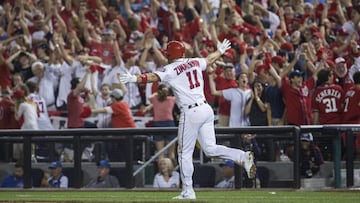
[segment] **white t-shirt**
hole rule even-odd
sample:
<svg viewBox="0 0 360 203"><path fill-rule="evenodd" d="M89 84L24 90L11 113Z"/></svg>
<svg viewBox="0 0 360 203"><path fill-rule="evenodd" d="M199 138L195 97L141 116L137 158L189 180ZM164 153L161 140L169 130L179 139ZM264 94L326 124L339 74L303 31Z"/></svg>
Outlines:
<svg viewBox="0 0 360 203"><path fill-rule="evenodd" d="M24 123L22 124L21 129L28 129L37 130L39 129L37 119L38 119L36 103L32 103L24 102L20 104L19 107L17 114L17 119L20 119L21 116L23 116Z"/></svg>
<svg viewBox="0 0 360 203"><path fill-rule="evenodd" d="M111 114L103 113L98 113L96 117L97 117L98 122L97 123L97 127L100 128L111 128ZM101 94L98 94L96 98L96 108L103 108L107 107L111 105L112 101L110 97L106 100L102 98Z"/></svg>
<svg viewBox="0 0 360 203"><path fill-rule="evenodd" d="M119 84L119 81L116 74L121 73L121 68L119 67L123 66L123 62L122 64L115 66L111 68L107 68L104 72L102 82L101 80L101 84L109 84L111 87L114 84Z"/></svg>
<svg viewBox="0 0 360 203"><path fill-rule="evenodd" d="M68 188L68 177L63 175L62 175L59 180L58 182L58 180L54 180L53 177L49 177L48 182L52 187L59 188Z"/></svg>
<svg viewBox="0 0 360 203"><path fill-rule="evenodd" d="M36 103L39 111L38 124L39 129L54 129L52 124L48 115L47 107L44 99L39 95L35 93L30 93L28 96L29 99Z"/></svg>
<svg viewBox="0 0 360 203"><path fill-rule="evenodd" d="M51 72L46 69L48 68L45 68L44 75L44 77L42 77L40 82L38 85L39 91L39 95L44 99L46 106L50 106L54 104L55 104L55 91L57 87L58 83L58 78ZM39 78L35 76L27 80L38 84Z"/></svg>
<svg viewBox="0 0 360 203"><path fill-rule="evenodd" d="M146 63L145 72L152 72L159 71L163 71L163 67L156 68L158 67L155 66L157 66L155 62L153 61L147 61ZM146 103L148 106L150 103L150 102L148 98L153 94L153 88L152 88L154 84L152 83L146 83L145 91Z"/></svg>
<svg viewBox="0 0 360 203"><path fill-rule="evenodd" d="M57 69L59 73L58 73L60 77L58 94L56 102L56 106L60 107L61 106L67 103L67 97L71 90L71 84L72 76L74 69L74 67L67 64L68 63L63 62L62 64L53 64L53 69Z"/></svg>
<svg viewBox="0 0 360 203"><path fill-rule="evenodd" d="M139 105L141 102L141 97L137 83L127 83L125 85L128 91L127 92L124 96L124 98L123 100L128 104L130 108ZM121 66L120 68L121 74L126 74L124 73L128 72L132 75L140 75L141 73L141 71L139 67L137 66L131 66L127 71L125 66Z"/></svg>
<svg viewBox="0 0 360 203"><path fill-rule="evenodd" d="M357 40L358 38L359 40L359 36L358 32L357 32L353 21L350 20L350 21L345 22L342 27L348 34L348 38L346 39L350 39L351 36L354 32Z"/></svg>
<svg viewBox="0 0 360 203"><path fill-rule="evenodd" d="M93 79L95 91L98 91L98 71L96 71L88 75L87 79L85 83L85 88L87 88L92 94L93 90L93 86L91 84L91 77L93 77ZM74 61L75 73L75 77L82 79L85 75L89 66L81 64L79 61Z"/></svg>
<svg viewBox="0 0 360 203"><path fill-rule="evenodd" d="M46 34L43 30L41 30L33 32L31 36L32 36L32 39L38 39L36 40L44 39L46 38L44 38Z"/></svg>
<svg viewBox="0 0 360 203"><path fill-rule="evenodd" d="M230 88L228 89L222 90L223 96L225 99L230 101L231 105L230 110L229 127L235 127L248 126L250 125L250 121L248 116L245 116L245 112L244 114L246 104L249 99L250 99L251 95L251 91L252 90L248 89L244 91L238 88Z"/></svg>
<svg viewBox="0 0 360 203"><path fill-rule="evenodd" d="M358 57L355 59L355 63L350 67L348 74L351 81L354 82L353 77L354 73L355 73L360 71L360 57Z"/></svg>
<svg viewBox="0 0 360 203"><path fill-rule="evenodd" d="M204 95L204 83L203 78L202 71L206 70L206 60L203 58L180 58L168 65L164 66L165 72L155 71L155 72L160 78L162 82L167 82L172 89L176 98L176 102L179 108L186 107L195 103L204 102L206 99Z"/></svg>
<svg viewBox="0 0 360 203"><path fill-rule="evenodd" d="M270 23L270 30L273 32L271 33L275 33L277 29L280 24L280 20L279 16L274 13L270 11L268 11L269 13L269 17L268 19Z"/></svg>
<svg viewBox="0 0 360 203"><path fill-rule="evenodd" d="M235 185L235 180L234 182L235 177L233 176L229 179L224 179L217 184L216 183L215 188L236 188L234 187Z"/></svg>
<svg viewBox="0 0 360 203"><path fill-rule="evenodd" d="M167 182L165 181L163 176L159 173L156 174L154 178L153 185L154 188L174 188L178 187L180 183L179 174L177 171L173 171L171 176L169 180Z"/></svg>

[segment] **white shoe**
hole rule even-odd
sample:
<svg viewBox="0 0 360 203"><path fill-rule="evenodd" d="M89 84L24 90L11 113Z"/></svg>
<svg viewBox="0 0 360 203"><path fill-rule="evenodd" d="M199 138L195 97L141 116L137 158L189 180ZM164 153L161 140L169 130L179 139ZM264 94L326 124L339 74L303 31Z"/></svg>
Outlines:
<svg viewBox="0 0 360 203"><path fill-rule="evenodd" d="M173 199L196 199L196 196L194 191L187 191L183 192L179 195L172 198Z"/></svg>
<svg viewBox="0 0 360 203"><path fill-rule="evenodd" d="M244 168L245 168L246 173L247 171L248 178L253 179L255 177L256 173L256 167L254 163L254 156L253 152L248 152L250 151L246 152L245 153L245 158L244 158L242 163Z"/></svg>

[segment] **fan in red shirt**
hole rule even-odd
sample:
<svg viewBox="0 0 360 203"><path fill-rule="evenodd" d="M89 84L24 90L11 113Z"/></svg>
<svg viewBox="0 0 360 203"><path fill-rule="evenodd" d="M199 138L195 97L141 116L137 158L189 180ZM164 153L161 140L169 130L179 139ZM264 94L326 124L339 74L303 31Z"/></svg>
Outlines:
<svg viewBox="0 0 360 203"><path fill-rule="evenodd" d="M333 83L333 79L334 75L331 69L321 69L317 75L317 83L320 84L316 88L312 96L312 107L314 124L341 124L342 107L342 103L344 95L342 88L338 85Z"/></svg>
<svg viewBox="0 0 360 203"><path fill-rule="evenodd" d="M327 60L334 60L334 54L332 50L324 46L323 37L323 35L320 31L312 33L311 43L312 43L316 51L317 58L317 62L319 62L322 60L326 60L326 62L328 62Z"/></svg>
<svg viewBox="0 0 360 203"><path fill-rule="evenodd" d="M88 106L84 105L84 100L81 96L81 94L85 92L85 83L87 79L90 72L90 70L88 70L83 78L80 81L80 78L73 78L71 81L71 90L67 97L68 122L67 127L70 128L97 128L96 124L90 122L85 120L86 117L90 116L90 111Z"/></svg>
<svg viewBox="0 0 360 203"><path fill-rule="evenodd" d="M312 77L303 83L303 73L298 70L295 70L290 73L289 78L285 77L282 79L281 86L281 91L283 95L286 107L286 115L288 124L293 125L308 125L312 124L311 107L311 102L310 91L315 87L315 82L314 77Z"/></svg>
<svg viewBox="0 0 360 203"><path fill-rule="evenodd" d="M115 53L114 48L115 33L112 29L108 28L107 28L102 31L101 40L102 41L98 41L94 39L89 39L86 41L90 44L91 50L90 55L97 56L101 58L103 63L108 65L112 65Z"/></svg>
<svg viewBox="0 0 360 203"><path fill-rule="evenodd" d="M192 20L188 22L186 22L185 16L180 12L178 12L177 15L180 25L180 29L176 34L183 36L183 38L182 40L190 44L192 43L193 38L200 30L201 25L200 24L201 20L199 16L194 16L196 17Z"/></svg>
<svg viewBox="0 0 360 203"><path fill-rule="evenodd" d="M176 11L176 6L174 2L175 1L162 1L164 2L160 4L159 10L158 8L157 14L159 18L159 22L158 26L160 33L164 33L170 39L174 39L174 32L179 29L180 25L179 24L178 17Z"/></svg>
<svg viewBox="0 0 360 203"><path fill-rule="evenodd" d="M128 36L129 36L131 32L129 29L128 23L127 22L122 15L119 14L119 8L118 8L114 5L111 4L107 6L106 16L103 18L104 24L111 23L118 21L121 27Z"/></svg>
<svg viewBox="0 0 360 203"><path fill-rule="evenodd" d="M7 92L4 92L2 96L2 99L0 99L0 129L20 129L20 127L19 122L15 119L14 108L15 104L11 99Z"/></svg>
<svg viewBox="0 0 360 203"><path fill-rule="evenodd" d="M348 60L350 57L352 52L352 48L350 45L351 40L345 40L348 38L348 34L345 29L341 28L337 31L337 34L336 39L332 44L331 42L330 47L333 51L335 56L338 57L342 57L346 60Z"/></svg>
<svg viewBox="0 0 360 203"><path fill-rule="evenodd" d="M343 119L343 123L346 124L360 124L360 72L356 72L353 76L354 82L356 84L345 93Z"/></svg>
<svg viewBox="0 0 360 203"><path fill-rule="evenodd" d="M5 90L6 88L10 88L12 87L11 78L10 66L6 63L6 60L4 56L5 55L2 51L2 46L0 43L0 91L1 89Z"/></svg>
<svg viewBox="0 0 360 203"><path fill-rule="evenodd" d="M356 72L353 76L354 82L356 84L345 93L344 105L343 114L343 123L346 124L360 124L360 72ZM355 146L356 147L357 161L360 157L360 133L358 133L356 137Z"/></svg>
<svg viewBox="0 0 360 203"><path fill-rule="evenodd" d="M97 26L101 25L99 16L101 16L107 12L107 10L102 3L102 1L92 0L87 0L89 1L80 3L80 9L85 9L85 15L84 17L88 20L94 25Z"/></svg>
<svg viewBox="0 0 360 203"><path fill-rule="evenodd" d="M234 67L232 63L226 63L222 64L219 64L223 67L222 74L217 76L215 79L216 85L217 90L222 90L230 88L234 88L238 87L235 76L235 71ZM220 126L229 126L230 108L230 101L227 100L222 97L218 97L218 107L219 105L218 114L219 115L218 124Z"/></svg>
<svg viewBox="0 0 360 203"><path fill-rule="evenodd" d="M135 128L136 126L130 109L128 105L124 100L123 102L123 91L119 89L114 89L110 94L111 97L113 102L111 105L104 108L94 109L92 109L92 113L107 113L112 115L111 120L111 124L113 128Z"/></svg>
<svg viewBox="0 0 360 203"><path fill-rule="evenodd" d="M333 80L334 78L334 83L340 85L345 92L353 86L353 82L349 76L349 72L347 66L347 64L344 58L340 57L339 57L335 59L335 66L333 70L334 71L334 75Z"/></svg>

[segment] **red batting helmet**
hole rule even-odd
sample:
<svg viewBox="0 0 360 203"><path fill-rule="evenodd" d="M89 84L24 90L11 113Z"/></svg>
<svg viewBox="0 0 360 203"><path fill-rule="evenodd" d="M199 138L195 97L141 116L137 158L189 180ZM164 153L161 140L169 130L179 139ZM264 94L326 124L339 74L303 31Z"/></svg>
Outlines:
<svg viewBox="0 0 360 203"><path fill-rule="evenodd" d="M166 53L168 60L173 60L178 58L182 58L183 57L185 52L185 48L184 44L178 41L172 41L168 43Z"/></svg>

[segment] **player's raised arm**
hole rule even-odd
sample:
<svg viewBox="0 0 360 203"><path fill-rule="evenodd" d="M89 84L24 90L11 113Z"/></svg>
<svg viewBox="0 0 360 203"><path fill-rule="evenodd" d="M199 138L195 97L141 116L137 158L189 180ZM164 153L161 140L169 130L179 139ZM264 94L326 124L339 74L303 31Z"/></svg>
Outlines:
<svg viewBox="0 0 360 203"><path fill-rule="evenodd" d="M120 77L120 81L125 84L126 83L130 82L137 83L150 83L158 81L160 81L160 77L156 74L154 73L147 73L139 75L132 75L129 73L125 73L127 74L122 74ZM184 44L178 41L172 41L167 44L166 55L167 58L169 63L172 63L174 60L185 57L185 48Z"/></svg>
<svg viewBox="0 0 360 203"><path fill-rule="evenodd" d="M217 47L217 51L214 52L210 54L206 57L206 60L208 67L211 65L224 54L227 50L231 48L231 44L229 40L228 39L224 39L222 43L218 42Z"/></svg>
<svg viewBox="0 0 360 203"><path fill-rule="evenodd" d="M146 73L139 75L131 75L128 71L127 73L120 75L120 82L124 84L131 82L134 83L150 83L158 81L160 81L160 79L157 74L153 73Z"/></svg>

